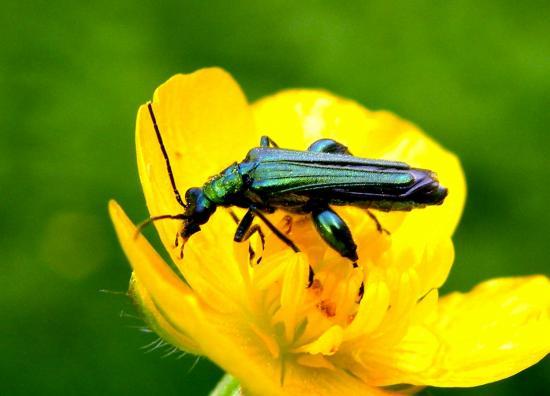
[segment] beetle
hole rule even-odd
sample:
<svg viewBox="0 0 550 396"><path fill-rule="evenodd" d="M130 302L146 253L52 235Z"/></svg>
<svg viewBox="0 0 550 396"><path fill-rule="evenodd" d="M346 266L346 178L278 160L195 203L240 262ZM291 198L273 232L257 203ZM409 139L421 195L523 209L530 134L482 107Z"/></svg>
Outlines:
<svg viewBox="0 0 550 396"><path fill-rule="evenodd" d="M449 191L438 182L436 174L429 170L414 168L403 162L361 158L353 156L346 146L332 139L320 139L311 144L306 151L282 149L268 136L263 136L258 147L252 148L242 162L235 162L206 181L202 187L193 187L186 190L184 202L176 185L169 159L151 103L148 103L149 114L164 158L175 198L183 209L183 213L153 216L138 227L138 232L149 222L164 219L182 220L182 226L176 237L176 244L182 239L182 258L184 244L190 236L201 230L200 226L206 223L218 207L238 207L248 209L238 223L234 237L235 242L245 241L255 232L262 233L258 226L252 224L255 217L259 217L271 231L297 253L300 249L283 233L274 226L266 216L278 209L297 214L309 214L322 239L342 256L352 261L355 267L358 259L357 248L348 225L330 206L349 205L365 209L375 222L379 231L385 231L369 209L385 211L406 211L427 206L442 204Z"/></svg>

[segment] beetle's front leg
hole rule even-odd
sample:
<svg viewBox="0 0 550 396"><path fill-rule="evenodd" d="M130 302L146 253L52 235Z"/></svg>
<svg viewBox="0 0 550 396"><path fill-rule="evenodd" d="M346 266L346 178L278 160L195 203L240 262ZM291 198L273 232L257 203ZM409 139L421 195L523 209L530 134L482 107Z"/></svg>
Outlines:
<svg viewBox="0 0 550 396"><path fill-rule="evenodd" d="M312 211L313 221L320 235L327 243L330 246L344 257L349 259L354 263L358 260L357 251L357 247L353 239L350 229L341 217L328 206L322 206Z"/></svg>
<svg viewBox="0 0 550 396"><path fill-rule="evenodd" d="M270 147L279 148L279 147L269 136L265 135L263 135L260 140L260 147L266 147L264 148Z"/></svg>
<svg viewBox="0 0 550 396"><path fill-rule="evenodd" d="M234 241L239 242L246 240L246 235L251 235L253 232L253 228L252 223L255 216L258 216L267 227L283 242L295 252L300 252L300 249L283 233L274 225L266 217L259 209L254 206L251 206L241 220L238 226L234 237ZM308 284L308 288L312 285L314 278L314 272L311 266L309 266Z"/></svg>
<svg viewBox="0 0 550 396"><path fill-rule="evenodd" d="M307 151L331 153L352 155L349 150L348 147L332 139L321 139L314 142L308 147Z"/></svg>
<svg viewBox="0 0 550 396"><path fill-rule="evenodd" d="M253 234L257 233L260 238L262 249L262 253L265 249L265 236L262 230L258 224L251 225L254 217L253 212L247 211L245 215L241 221L239 221L235 214L231 211L234 220L239 224L235 233L234 240L236 242L241 242L249 240ZM256 254L255 250L252 247L250 243L248 247L249 253L249 261L251 261L255 258ZM260 263L263 257L259 256L256 260L256 264Z"/></svg>
<svg viewBox="0 0 550 396"><path fill-rule="evenodd" d="M249 233L255 214L249 209L245 214L238 224L234 237L234 242L242 242L248 239L252 235ZM236 216L234 218L237 222Z"/></svg>

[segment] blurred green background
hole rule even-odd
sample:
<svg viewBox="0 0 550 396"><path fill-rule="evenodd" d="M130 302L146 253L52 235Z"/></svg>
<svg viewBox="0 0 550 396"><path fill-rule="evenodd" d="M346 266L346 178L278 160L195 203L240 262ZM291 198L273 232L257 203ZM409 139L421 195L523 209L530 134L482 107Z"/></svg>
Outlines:
<svg viewBox="0 0 550 396"><path fill-rule="evenodd" d="M1 228L0 322L1 368L0 395L52 394L128 394L205 395L222 373L205 359L171 354L169 348L144 347L157 338L140 330L142 324L125 295L100 290L125 292L130 272L106 213L107 200L115 196L135 221L147 216L135 165L133 133L137 106L149 99L154 89L170 75L216 64L231 71L252 100L286 87L322 87L376 109L389 109L413 121L462 158L470 192L464 217L456 236L457 260L444 291L467 290L484 278L548 272L550 172L549 137L550 47L549 2L487 1L427 2L359 1L265 2L189 1L158 2L110 1L36 1L3 3L0 18L0 108L2 131L0 138ZM549 359L509 380L474 389L456 390L426 389L425 395L511 395L544 394L550 389Z"/></svg>

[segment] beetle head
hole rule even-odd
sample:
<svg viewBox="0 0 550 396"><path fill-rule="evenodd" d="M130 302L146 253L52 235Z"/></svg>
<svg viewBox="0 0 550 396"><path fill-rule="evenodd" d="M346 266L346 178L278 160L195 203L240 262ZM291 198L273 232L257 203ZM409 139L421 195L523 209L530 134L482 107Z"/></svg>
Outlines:
<svg viewBox="0 0 550 396"><path fill-rule="evenodd" d="M216 209L216 205L206 197L201 188L194 187L187 190L185 197L187 205L183 216L184 220L181 235L184 239L188 239L193 234L200 231L200 225L205 224Z"/></svg>

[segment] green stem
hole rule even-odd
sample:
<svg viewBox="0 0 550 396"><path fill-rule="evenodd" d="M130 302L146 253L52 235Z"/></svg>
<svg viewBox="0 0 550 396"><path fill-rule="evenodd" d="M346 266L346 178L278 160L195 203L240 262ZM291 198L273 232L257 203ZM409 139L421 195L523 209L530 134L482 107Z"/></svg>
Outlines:
<svg viewBox="0 0 550 396"><path fill-rule="evenodd" d="M216 386L212 391L209 396L238 396L242 395L240 385L238 381L235 378L228 374L225 374L220 380Z"/></svg>

